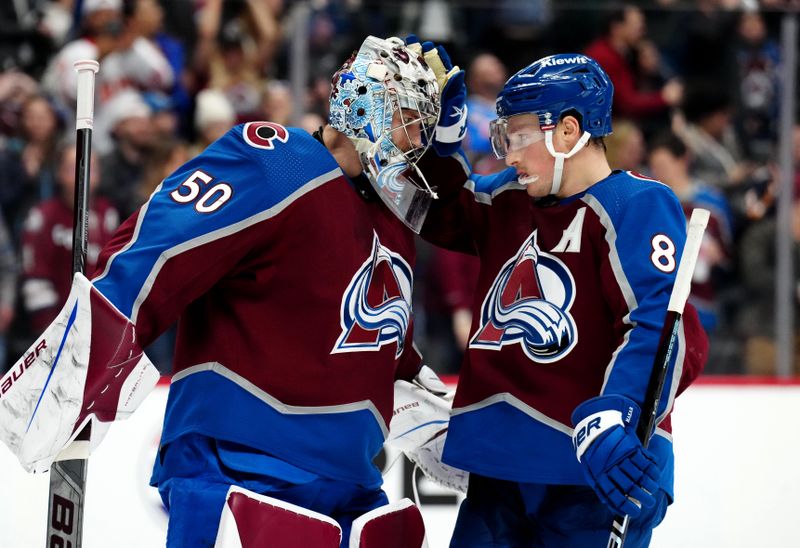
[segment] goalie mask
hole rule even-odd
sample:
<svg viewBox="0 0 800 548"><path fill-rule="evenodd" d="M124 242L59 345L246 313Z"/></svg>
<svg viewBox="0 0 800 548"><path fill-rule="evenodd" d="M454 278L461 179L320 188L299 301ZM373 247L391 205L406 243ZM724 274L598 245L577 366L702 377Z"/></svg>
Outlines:
<svg viewBox="0 0 800 548"><path fill-rule="evenodd" d="M550 194L557 194L560 188L564 160L574 155L592 138L598 138L612 133L611 112L613 97L613 84L605 72L595 60L582 54L561 54L545 57L520 70L508 80L497 98L496 105L498 119L492 122L490 128L493 149L497 158L503 158L511 151L518 150L544 138L548 152L556 159ZM572 150L565 153L555 151L553 145L553 129L564 114L577 114L584 133ZM538 121L537 127L532 127L522 131L509 131L509 119L518 115L533 115Z"/></svg>
<svg viewBox="0 0 800 548"><path fill-rule="evenodd" d="M432 198L436 197L416 164L431 142L440 111L440 99L435 75L422 58L409 50L399 38L381 39L371 35L333 77L330 101L330 125L350 138L359 154L365 172L370 182L386 205L408 226L416 232L420 230Z"/></svg>

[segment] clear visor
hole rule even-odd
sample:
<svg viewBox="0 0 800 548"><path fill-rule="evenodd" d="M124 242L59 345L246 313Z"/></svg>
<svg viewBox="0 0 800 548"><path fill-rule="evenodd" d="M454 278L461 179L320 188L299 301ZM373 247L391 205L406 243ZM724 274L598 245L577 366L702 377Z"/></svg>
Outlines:
<svg viewBox="0 0 800 548"><path fill-rule="evenodd" d="M521 122L512 118L511 124L508 118L502 118L495 120L490 123L490 137L493 150L498 159L502 159L506 157L508 153L522 150L528 146L544 139L545 135L541 130L538 123L538 118L534 116L525 115L528 119Z"/></svg>
<svg viewBox="0 0 800 548"><path fill-rule="evenodd" d="M429 190L420 186L411 178L410 174L415 173L421 176L415 165L402 162L398 162L383 168L373 181L373 186L382 200L396 216L400 219L415 233L419 233L424 222L433 197Z"/></svg>

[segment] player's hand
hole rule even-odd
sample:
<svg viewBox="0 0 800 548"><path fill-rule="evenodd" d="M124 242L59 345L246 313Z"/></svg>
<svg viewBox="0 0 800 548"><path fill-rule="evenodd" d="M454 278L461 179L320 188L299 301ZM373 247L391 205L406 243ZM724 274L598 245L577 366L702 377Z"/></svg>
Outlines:
<svg viewBox="0 0 800 548"><path fill-rule="evenodd" d="M439 156L448 156L457 151L466 133L467 115L465 73L458 66L454 66L447 53L441 45L436 46L431 42L420 43L418 36L411 34L404 41L410 50L422 56L437 78L441 100L441 110L432 145Z"/></svg>
<svg viewBox="0 0 800 548"><path fill-rule="evenodd" d="M654 506L661 471L650 452L642 446L635 432L639 414L638 404L623 396L601 396L586 401L577 407L571 416L574 426L573 441L578 459L582 465L585 477L601 501L613 512L620 515L628 515L633 518L639 515L641 508Z"/></svg>

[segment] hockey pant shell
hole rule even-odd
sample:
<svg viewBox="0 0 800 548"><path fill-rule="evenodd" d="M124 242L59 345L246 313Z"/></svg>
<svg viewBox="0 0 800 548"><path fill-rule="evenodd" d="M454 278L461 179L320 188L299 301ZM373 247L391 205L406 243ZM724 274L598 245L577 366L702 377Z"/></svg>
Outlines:
<svg viewBox="0 0 800 548"><path fill-rule="evenodd" d="M599 500L589 486L529 484L505 481L471 474L467 496L460 506L450 548L579 548L607 546L613 515ZM668 495L659 489L654 507L644 509L638 518L630 521L624 548L644 548L649 545L652 531L664 518L669 501Z"/></svg>
<svg viewBox="0 0 800 548"><path fill-rule="evenodd" d="M388 503L388 498L380 488L368 488L348 482L321 477L266 455L253 453L252 449L197 434L187 434L161 448L154 469L150 484L158 487L162 500L169 513L166 548L191 547L213 548L216 539L219 522L229 486L235 485L330 516L338 522L342 529L343 546L347 546L352 521L364 513ZM265 473L255 472L259 464Z"/></svg>

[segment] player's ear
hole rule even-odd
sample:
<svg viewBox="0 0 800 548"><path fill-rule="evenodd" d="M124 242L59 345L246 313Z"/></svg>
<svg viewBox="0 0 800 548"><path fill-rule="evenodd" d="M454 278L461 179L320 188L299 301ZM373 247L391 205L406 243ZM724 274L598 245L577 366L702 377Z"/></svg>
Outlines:
<svg viewBox="0 0 800 548"><path fill-rule="evenodd" d="M561 137L566 141L570 143L576 142L580 137L582 133L580 123L575 116L568 114L563 117L559 122L557 131L561 133Z"/></svg>

